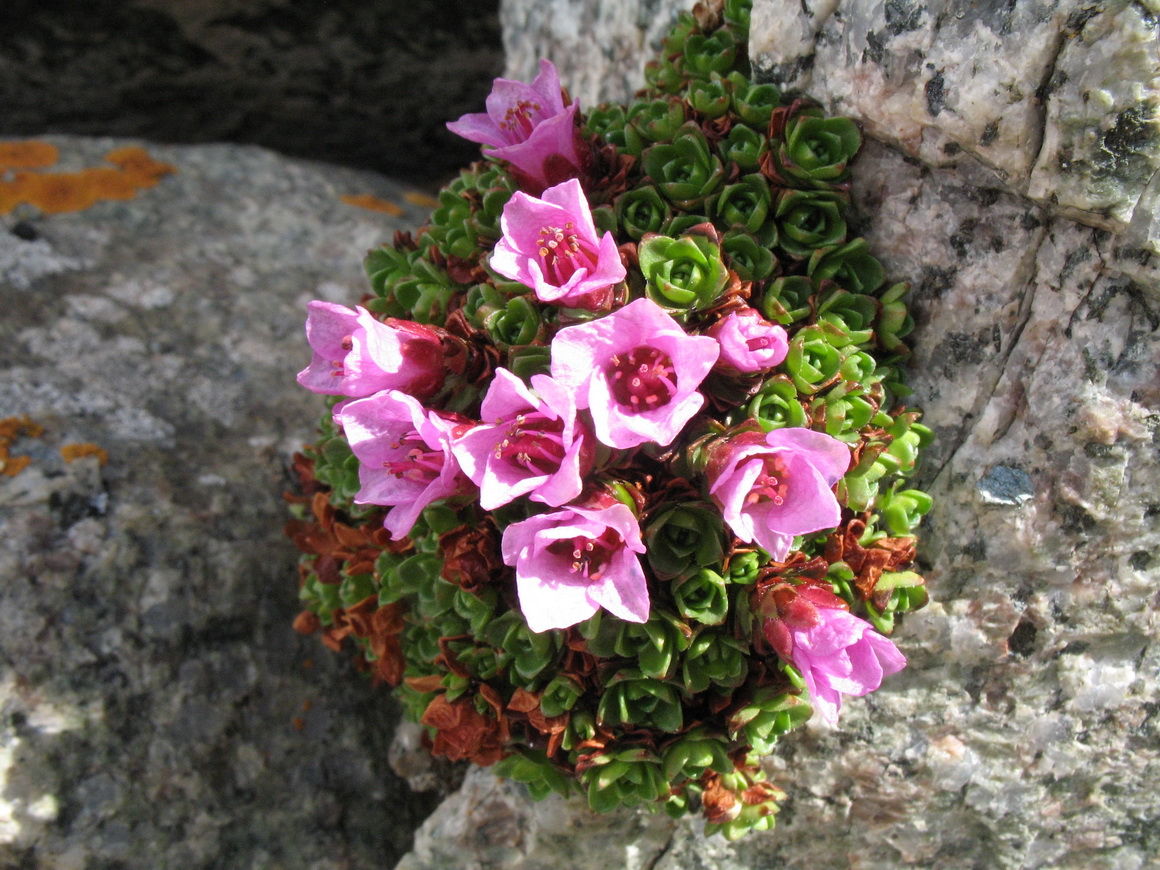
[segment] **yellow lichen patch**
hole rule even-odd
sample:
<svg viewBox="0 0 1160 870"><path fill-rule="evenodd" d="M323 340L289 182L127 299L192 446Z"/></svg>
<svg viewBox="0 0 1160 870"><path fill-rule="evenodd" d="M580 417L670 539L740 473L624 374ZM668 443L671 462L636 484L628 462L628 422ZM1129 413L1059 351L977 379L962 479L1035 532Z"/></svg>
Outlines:
<svg viewBox="0 0 1160 870"><path fill-rule="evenodd" d="M437 208L440 204L438 199L428 194L416 191L409 191L404 194L404 199L410 204L425 208Z"/></svg>
<svg viewBox="0 0 1160 870"><path fill-rule="evenodd" d="M40 169L54 166L59 158L59 152L56 146L49 143L33 140L0 142L0 175L8 170L23 169Z"/></svg>
<svg viewBox="0 0 1160 870"><path fill-rule="evenodd" d="M70 463L82 457L93 456L97 458L101 466L107 465L109 456L106 450L95 444L84 442L63 445L59 450L66 463Z"/></svg>
<svg viewBox="0 0 1160 870"><path fill-rule="evenodd" d="M44 432L43 428L26 416L6 418L0 421L0 474L13 478L32 462L29 456L10 456L9 447L18 439L22 437L31 438L39 438Z"/></svg>
<svg viewBox="0 0 1160 870"><path fill-rule="evenodd" d="M116 149L105 155L105 160L117 168L106 166L88 168L73 172L31 172L54 165L59 155L55 146L34 142L0 142L0 214L8 214L21 204L33 206L47 215L82 211L101 201L132 199L140 190L153 187L165 176L177 171L174 166L154 159L143 147L131 146Z"/></svg>
<svg viewBox="0 0 1160 870"><path fill-rule="evenodd" d="M395 203L367 194L358 195L344 195L340 197L341 201L348 205L370 210L381 212L394 216L401 216L405 211Z"/></svg>

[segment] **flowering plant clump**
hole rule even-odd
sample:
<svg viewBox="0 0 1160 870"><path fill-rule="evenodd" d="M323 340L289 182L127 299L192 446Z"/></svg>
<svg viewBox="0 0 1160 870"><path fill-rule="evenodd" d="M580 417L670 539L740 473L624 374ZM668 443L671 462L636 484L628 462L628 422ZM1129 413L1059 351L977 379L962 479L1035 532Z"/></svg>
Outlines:
<svg viewBox="0 0 1160 870"><path fill-rule="evenodd" d="M428 225L367 256L372 291L353 308L319 301L308 306L309 364L298 377L304 387L329 397L317 441L294 461L301 487L287 531L301 550L299 630L355 652L356 663L393 688L437 755L491 765L538 797L580 791L596 811L640 804L680 814L696 810L728 838L772 826L783 792L766 778L757 761L810 716L835 726L843 696L865 695L906 664L890 637L901 614L926 604L925 582L915 570L915 532L931 498L906 484L931 433L903 403L907 284L889 284L864 239L848 238L849 178L861 137L856 125L749 79L747 0L716 0L679 18L635 103L584 108L567 97L548 61L531 84L498 79L484 113L464 116L449 128L483 145L483 158L445 188Z"/></svg>

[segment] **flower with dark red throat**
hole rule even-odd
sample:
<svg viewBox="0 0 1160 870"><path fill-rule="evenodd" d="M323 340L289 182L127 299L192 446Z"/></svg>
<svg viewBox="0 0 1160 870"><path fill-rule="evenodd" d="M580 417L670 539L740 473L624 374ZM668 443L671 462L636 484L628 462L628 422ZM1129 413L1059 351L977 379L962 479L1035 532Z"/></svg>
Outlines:
<svg viewBox="0 0 1160 870"><path fill-rule="evenodd" d="M835 527L841 521L841 509L831 489L848 470L851 458L850 448L842 442L825 434L802 428L782 428L767 433L748 431L726 437L710 448L707 470L710 495L721 509L725 520L741 541L758 543L776 561L783 561L788 554L795 536Z"/></svg>
<svg viewBox="0 0 1160 870"><path fill-rule="evenodd" d="M518 191L505 206L501 218L502 236L491 255L490 264L498 273L532 288L538 299L568 307L596 310L605 306L615 285L625 279L626 271L620 258L614 236L609 231L598 237L589 206L579 182L573 179L545 191L539 199Z"/></svg>
<svg viewBox="0 0 1160 870"><path fill-rule="evenodd" d="M435 501L468 491L473 487L461 472L452 455L450 444L452 434L464 423L446 415L426 411L414 397L392 390L344 403L335 416L360 464L359 473L361 488L354 497L355 504L371 504L391 507L383 522L396 541L407 535L423 509Z"/></svg>
<svg viewBox="0 0 1160 870"><path fill-rule="evenodd" d="M650 442L668 446L704 404L704 398L697 390L718 357L719 344L708 336L688 336L679 324L650 299L639 299L608 315L590 322L560 329L551 344L551 373L557 381L576 392L576 407L590 409L597 439L608 446L623 449Z"/></svg>
<svg viewBox="0 0 1160 870"><path fill-rule="evenodd" d="M593 452L587 427L576 419L576 411L571 392L546 375L533 375L530 383L535 393L507 369L498 368L482 404L481 415L484 422L462 433L452 441L452 451L463 472L480 487L480 505L486 510L497 508L522 495L553 506L565 504L581 493L583 476L591 469Z"/></svg>
<svg viewBox="0 0 1160 870"><path fill-rule="evenodd" d="M787 332L781 326L770 324L754 309L745 307L728 315L711 326L706 334L718 340L721 346L721 354L717 364L719 368L742 373L751 373L768 370L782 362L788 354Z"/></svg>
<svg viewBox="0 0 1160 870"><path fill-rule="evenodd" d="M826 588L809 584L796 587L788 583L780 583L765 591L758 606L760 612L767 616L763 623L763 633L777 654L800 670L814 708L825 721L832 725L837 724L842 695L862 696L880 687L883 677L898 672L906 665L906 659L889 639L873 630L869 623L849 613L844 602Z"/></svg>
<svg viewBox="0 0 1160 870"><path fill-rule="evenodd" d="M297 382L313 392L352 397L366 397L382 390L395 389L423 399L435 394L443 384L445 374L440 336L433 328L408 321L394 320L389 323L381 322L360 306L353 310L337 304L318 300L309 302L306 335L313 352L311 364L299 373Z"/></svg>
<svg viewBox="0 0 1160 870"><path fill-rule="evenodd" d="M486 100L486 113L467 113L446 126L453 133L486 146L489 155L509 162L531 185L539 190L578 174L583 166L575 123L578 102L566 105L556 69L550 61L540 60L541 73L529 84L501 78L495 79L492 90Z"/></svg>
<svg viewBox="0 0 1160 870"><path fill-rule="evenodd" d="M639 555L645 552L635 514L625 505L607 497L592 507L569 506L555 512L538 515L506 527L502 541L504 563L515 567L520 608L532 632L571 626L594 615L602 607L621 619L644 624L649 616L649 596Z"/></svg>

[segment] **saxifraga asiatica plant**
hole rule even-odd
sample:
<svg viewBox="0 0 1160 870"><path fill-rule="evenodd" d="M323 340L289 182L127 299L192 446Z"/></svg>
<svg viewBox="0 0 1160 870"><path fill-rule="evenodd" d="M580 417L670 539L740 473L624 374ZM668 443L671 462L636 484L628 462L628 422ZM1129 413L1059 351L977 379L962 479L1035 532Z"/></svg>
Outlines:
<svg viewBox="0 0 1160 870"><path fill-rule="evenodd" d="M814 715L836 724L843 695L865 695L906 662L888 636L928 595L914 564L917 530L932 501L908 481L932 435L905 400L906 283L891 283L864 239L849 237L849 182L862 137L854 124L749 78L747 0L715 0L679 17L634 103L583 108L567 98L549 61L531 83L498 81L485 113L465 115L448 127L483 146L483 156L443 190L428 225L368 255L372 295L357 307L311 302L306 330L313 358L298 380L329 399L315 443L294 459L300 486L287 532L301 550L299 629L353 655L375 681L391 685L437 755L489 765L539 797L582 793L597 812L637 805L704 814L708 829L732 838L772 827L783 793L757 765L787 734Z"/></svg>

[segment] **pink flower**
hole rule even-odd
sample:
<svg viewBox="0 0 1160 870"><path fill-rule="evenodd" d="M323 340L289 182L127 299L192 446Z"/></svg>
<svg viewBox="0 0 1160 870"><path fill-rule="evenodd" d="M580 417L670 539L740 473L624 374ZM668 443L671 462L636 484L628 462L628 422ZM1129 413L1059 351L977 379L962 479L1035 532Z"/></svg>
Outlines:
<svg viewBox="0 0 1160 870"><path fill-rule="evenodd" d="M469 491L472 486L462 474L449 449L450 440L462 422L424 409L416 399L399 391L392 390L343 403L335 417L360 463L359 474L361 488L354 498L354 503L390 506L383 524L397 541L411 530L423 509L434 501Z"/></svg>
<svg viewBox="0 0 1160 870"><path fill-rule="evenodd" d="M608 506L589 508L571 506L553 513L538 515L506 527L502 540L502 553L505 563L515 567L520 607L530 628L536 632L571 626L595 614L602 607L623 620L640 623L648 620L649 600L646 582L638 555L645 552L637 521L630 508L611 499Z"/></svg>
<svg viewBox="0 0 1160 870"><path fill-rule="evenodd" d="M485 422L470 429L453 440L451 449L464 473L480 487L480 506L490 511L526 494L533 500L557 507L580 495L583 477L592 467L591 437L583 424L577 422L575 405L570 392L545 375L534 375L531 380L535 394L507 369L498 368L482 404L481 416Z"/></svg>
<svg viewBox="0 0 1160 870"><path fill-rule="evenodd" d="M566 106L557 71L550 61L540 60L541 71L531 84L499 78L495 79L492 90L486 101L487 113L468 113L446 127L459 136L490 147L490 155L508 161L538 190L578 174L583 165L575 125L575 116L579 107L576 102Z"/></svg>
<svg viewBox="0 0 1160 870"><path fill-rule="evenodd" d="M623 280L626 274L613 235L607 232L598 238L589 206L578 181L572 179L547 190L541 200L518 191L505 206L501 218L502 236L491 255L490 264L498 273L533 288L539 300L574 308L599 309L607 302L611 288Z"/></svg>
<svg viewBox="0 0 1160 870"><path fill-rule="evenodd" d="M397 389L423 399L433 395L442 386L445 375L442 346L438 333L429 327L407 321L380 322L361 306L353 310L337 304L317 300L308 303L307 339L313 351L311 364L297 375L298 383L313 392L361 398L386 389Z"/></svg>
<svg viewBox="0 0 1160 870"><path fill-rule="evenodd" d="M560 329L551 344L551 374L560 384L575 391L577 408L589 408L598 440L613 448L630 448L649 441L667 446L704 404L704 398L697 390L719 355L718 341L707 336L690 336L654 302L640 298L609 315L590 322Z"/></svg>
<svg viewBox="0 0 1160 870"><path fill-rule="evenodd" d="M719 341L721 350L718 367L745 373L764 371L772 368L784 360L788 351L787 333L781 326L770 324L753 308L743 308L714 323L706 333Z"/></svg>
<svg viewBox="0 0 1160 870"><path fill-rule="evenodd" d="M883 677L901 671L907 660L889 639L873 630L869 623L847 612L841 599L815 587L797 589L797 596L783 596L778 618L766 619L763 625L764 634L776 651L800 671L806 683L813 706L825 721L832 725L837 724L841 703L840 694L862 696L880 687Z"/></svg>
<svg viewBox="0 0 1160 870"><path fill-rule="evenodd" d="M707 471L710 495L722 510L724 518L741 541L755 542L767 551L775 561L782 561L788 555L794 536L838 526L842 513L832 489L849 467L851 456L849 446L827 435L803 428L783 428L766 433L748 431L724 439L711 450Z"/></svg>

